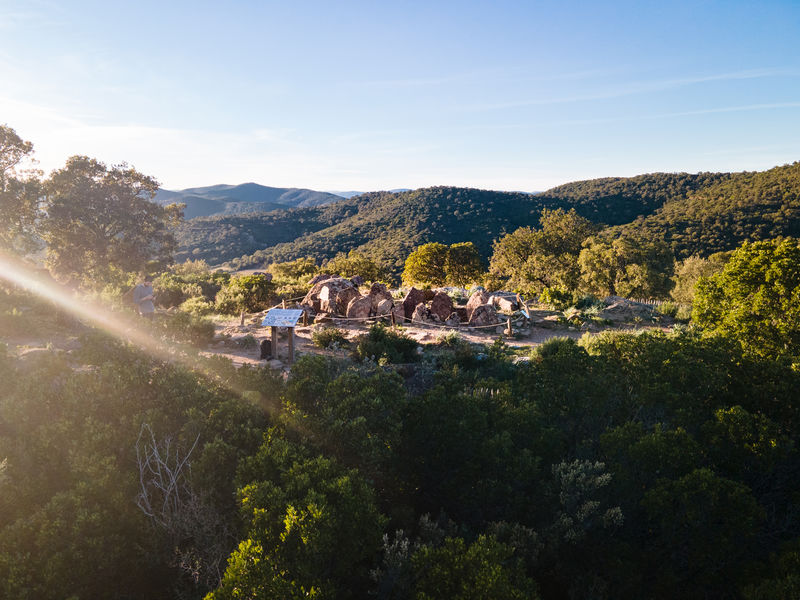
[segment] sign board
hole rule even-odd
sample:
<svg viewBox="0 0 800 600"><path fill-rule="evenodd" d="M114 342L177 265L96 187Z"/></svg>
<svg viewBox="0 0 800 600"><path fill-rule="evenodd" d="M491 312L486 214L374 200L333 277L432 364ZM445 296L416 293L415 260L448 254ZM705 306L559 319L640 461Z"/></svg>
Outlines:
<svg viewBox="0 0 800 600"><path fill-rule="evenodd" d="M284 327L295 327L298 321L301 317L304 311L300 309L271 309L264 318L262 322L262 326Z"/></svg>

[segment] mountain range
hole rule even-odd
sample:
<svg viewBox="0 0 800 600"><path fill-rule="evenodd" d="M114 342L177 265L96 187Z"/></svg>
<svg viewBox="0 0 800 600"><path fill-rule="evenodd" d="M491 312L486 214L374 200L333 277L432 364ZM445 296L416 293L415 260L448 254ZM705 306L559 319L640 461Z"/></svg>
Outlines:
<svg viewBox="0 0 800 600"><path fill-rule="evenodd" d="M523 226L537 226L542 209L571 208L602 227L607 235L636 231L667 240L678 258L733 249L744 241L786 235L800 235L800 162L758 172L724 173L654 173L625 178L613 177L573 182L536 194L504 192L442 186L397 192L374 192L315 206L297 207L267 213L227 214L187 220L179 230L179 260L199 257L216 266L226 262L234 269L253 267L309 256L321 262L341 252L359 250L398 274L411 249L425 242L453 243L471 240L485 258L491 255L493 241Z"/></svg>
<svg viewBox="0 0 800 600"><path fill-rule="evenodd" d="M332 193L296 188L281 188L264 186L254 183L246 183L237 185L216 185L204 187L189 188L177 191L159 189L154 199L158 204L185 203L184 215L186 219L209 216L264 212L293 208L325 205L340 200L341 196Z"/></svg>

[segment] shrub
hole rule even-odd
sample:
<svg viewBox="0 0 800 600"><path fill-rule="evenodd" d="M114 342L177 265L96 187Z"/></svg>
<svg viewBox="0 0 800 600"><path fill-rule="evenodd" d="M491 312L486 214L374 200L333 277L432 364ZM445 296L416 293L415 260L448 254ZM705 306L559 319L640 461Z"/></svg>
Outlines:
<svg viewBox="0 0 800 600"><path fill-rule="evenodd" d="M180 306L180 311L197 316L206 316L213 313L215 308L214 304L202 297L192 297L183 302Z"/></svg>
<svg viewBox="0 0 800 600"><path fill-rule="evenodd" d="M321 348L329 348L333 346L338 346L340 347L346 345L348 342L345 332L335 327L324 327L324 328L316 330L312 332L312 342L317 346Z"/></svg>
<svg viewBox="0 0 800 600"><path fill-rule="evenodd" d="M213 339L215 332L214 323L208 319L180 311L172 314L163 319L158 321L166 334L173 339L199 345L204 345L210 343Z"/></svg>
<svg viewBox="0 0 800 600"><path fill-rule="evenodd" d="M573 296L571 292L558 288L545 287L542 291L539 297L539 302L547 305L556 310L564 310L572 305Z"/></svg>
<svg viewBox="0 0 800 600"><path fill-rule="evenodd" d="M240 311L255 312L268 308L274 298L274 285L264 274L254 275L233 277L218 293L216 299L217 311L226 314L235 314Z"/></svg>
<svg viewBox="0 0 800 600"><path fill-rule="evenodd" d="M417 350L419 343L403 334L390 329L381 324L377 323L372 326L367 334L359 336L356 347L353 353L354 358L360 361L373 358L377 361L383 359L389 363L402 363L415 362L419 360Z"/></svg>

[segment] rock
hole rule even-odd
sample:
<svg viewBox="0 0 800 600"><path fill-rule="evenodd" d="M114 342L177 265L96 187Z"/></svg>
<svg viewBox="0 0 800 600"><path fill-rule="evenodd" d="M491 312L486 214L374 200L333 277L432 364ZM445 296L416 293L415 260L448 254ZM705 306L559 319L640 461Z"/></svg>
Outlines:
<svg viewBox="0 0 800 600"><path fill-rule="evenodd" d="M495 330L497 334L501 334L505 333L505 328L504 326L500 326L495 329Z"/></svg>
<svg viewBox="0 0 800 600"><path fill-rule="evenodd" d="M377 315L377 306L384 300L393 301L393 297L384 284L378 283L373 283L368 296L372 299L372 313Z"/></svg>
<svg viewBox="0 0 800 600"><path fill-rule="evenodd" d="M329 274L318 274L311 279L306 285L312 286L319 283L335 277Z"/></svg>
<svg viewBox="0 0 800 600"><path fill-rule="evenodd" d="M516 295L505 293L494 293L489 299L488 303L493 305L498 310L509 313L519 309L519 304Z"/></svg>
<svg viewBox="0 0 800 600"><path fill-rule="evenodd" d="M619 322L641 320L651 320L654 314L654 307L650 305L630 300L616 296L610 296L604 299L605 308L598 315L598 317L614 322Z"/></svg>
<svg viewBox="0 0 800 600"><path fill-rule="evenodd" d="M425 296L423 291L413 287L407 292L402 304L404 308L406 318L411 319L417 305L423 303Z"/></svg>
<svg viewBox="0 0 800 600"><path fill-rule="evenodd" d="M419 303L416 307L411 317L412 323L419 325L419 324L432 323L434 322L433 316L428 307L423 303Z"/></svg>
<svg viewBox="0 0 800 600"><path fill-rule="evenodd" d="M270 368L275 369L280 369L284 366L283 365L282 361L278 359L271 359L273 360L269 360L267 364L268 364Z"/></svg>
<svg viewBox="0 0 800 600"><path fill-rule="evenodd" d="M365 284L365 283L364 279L359 275L357 275L353 277L349 280L356 286L361 286Z"/></svg>
<svg viewBox="0 0 800 600"><path fill-rule="evenodd" d="M403 324L406 319L405 309L402 303L393 306L392 311L395 317L395 322L398 324Z"/></svg>
<svg viewBox="0 0 800 600"><path fill-rule="evenodd" d="M375 310L375 314L378 316L382 316L387 315L391 313L394 307L392 300L388 299L382 299L378 304Z"/></svg>
<svg viewBox="0 0 800 600"><path fill-rule="evenodd" d="M320 313L315 316L314 321L315 324L329 322L331 319L330 315L326 313Z"/></svg>
<svg viewBox="0 0 800 600"><path fill-rule="evenodd" d="M354 285L350 280L339 277L335 277L317 283L312 288L301 303L303 305L309 306L313 308L315 312L328 312L333 314L344 315L351 300L359 295L357 290Z"/></svg>
<svg viewBox="0 0 800 600"><path fill-rule="evenodd" d="M436 315L441 321L446 321L453 312L454 309L452 300L445 292L436 292L430 304L430 309L431 313Z"/></svg>
<svg viewBox="0 0 800 600"><path fill-rule="evenodd" d="M454 310L458 314L460 321L465 323L468 322L469 318L468 313L466 307L457 306Z"/></svg>
<svg viewBox="0 0 800 600"><path fill-rule="evenodd" d="M444 324L450 327L457 327L460 325L461 321L459 314L456 312L452 312L450 316L444 321Z"/></svg>
<svg viewBox="0 0 800 600"><path fill-rule="evenodd" d="M433 298L435 296L435 292L431 289L425 289L424 291L423 289L424 298L424 302L430 302Z"/></svg>
<svg viewBox="0 0 800 600"><path fill-rule="evenodd" d="M491 305L485 304L473 308L469 321L469 326L484 326L493 325L499 323L499 319L495 310Z"/></svg>
<svg viewBox="0 0 800 600"><path fill-rule="evenodd" d="M468 321L472 319L472 314L475 309L479 306L488 304L489 299L489 295L485 291L481 290L476 290L470 297L466 305L467 319Z"/></svg>
<svg viewBox="0 0 800 600"><path fill-rule="evenodd" d="M349 303L346 310L346 314L347 318L365 319L370 316L370 314L372 307L372 299L368 296L359 296L352 299Z"/></svg>

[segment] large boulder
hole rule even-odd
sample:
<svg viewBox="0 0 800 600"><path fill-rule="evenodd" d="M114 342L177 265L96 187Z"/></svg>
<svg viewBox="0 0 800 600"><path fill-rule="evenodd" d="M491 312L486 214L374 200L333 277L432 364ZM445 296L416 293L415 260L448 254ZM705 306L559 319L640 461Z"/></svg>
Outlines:
<svg viewBox="0 0 800 600"><path fill-rule="evenodd" d="M394 307L392 300L388 299L382 299L378 304L374 312L375 315L379 316L383 316L387 315L391 313Z"/></svg>
<svg viewBox="0 0 800 600"><path fill-rule="evenodd" d="M349 301L346 311L346 315L348 318L365 319L370 316L372 305L371 298L368 296L358 296Z"/></svg>
<svg viewBox="0 0 800 600"><path fill-rule="evenodd" d="M447 320L454 310L453 303L449 295L443 292L436 292L430 304L430 312L435 315L443 322Z"/></svg>
<svg viewBox="0 0 800 600"><path fill-rule="evenodd" d="M469 322L469 326L485 326L494 325L500 322L494 307L488 304L484 304L474 308L471 314Z"/></svg>
<svg viewBox="0 0 800 600"><path fill-rule="evenodd" d="M364 285L365 281L360 275L356 275L350 279L353 284L358 287L359 286Z"/></svg>
<svg viewBox="0 0 800 600"><path fill-rule="evenodd" d="M457 327L461 324L461 320L457 312L453 312L444 322L444 324L450 327Z"/></svg>
<svg viewBox="0 0 800 600"><path fill-rule="evenodd" d="M488 304L490 296L484 290L480 289L475 291L470 297L466 305L467 319L471 320L473 311L479 306Z"/></svg>
<svg viewBox="0 0 800 600"><path fill-rule="evenodd" d="M493 293L489 299L488 303L492 305L498 310L505 312L513 312L519 309L520 307L517 297L517 295L505 292Z"/></svg>
<svg viewBox="0 0 800 600"><path fill-rule="evenodd" d="M318 274L309 281L307 285L313 286L318 283L325 281L334 277L333 275L327 274Z"/></svg>
<svg viewBox="0 0 800 600"><path fill-rule="evenodd" d="M604 299L605 308L598 315L598 317L614 322L619 322L643 320L648 320L652 318L654 314L654 307L650 305L630 300L616 296L610 296Z"/></svg>
<svg viewBox="0 0 800 600"><path fill-rule="evenodd" d="M401 324L405 322L406 318L405 309L402 303L397 303L399 304L393 306L391 313L394 314L396 324Z"/></svg>
<svg viewBox="0 0 800 600"><path fill-rule="evenodd" d="M372 308L373 314L377 314L378 305L385 300L393 301L393 297L384 284L378 283L373 283L368 296L372 299Z"/></svg>
<svg viewBox="0 0 800 600"><path fill-rule="evenodd" d="M413 287L407 292L402 304L404 308L406 318L411 319L416 307L425 301L425 295L423 291Z"/></svg>
<svg viewBox="0 0 800 600"><path fill-rule="evenodd" d="M436 322L435 318L428 308L424 303L421 303L416 306L411 318L413 324L418 324L432 323Z"/></svg>
<svg viewBox="0 0 800 600"><path fill-rule="evenodd" d="M351 300L359 295L357 290L353 283L349 280L341 277L334 277L323 281L317 282L311 289L301 303L303 305L312 307L315 312L328 312L333 314L344 315Z"/></svg>

